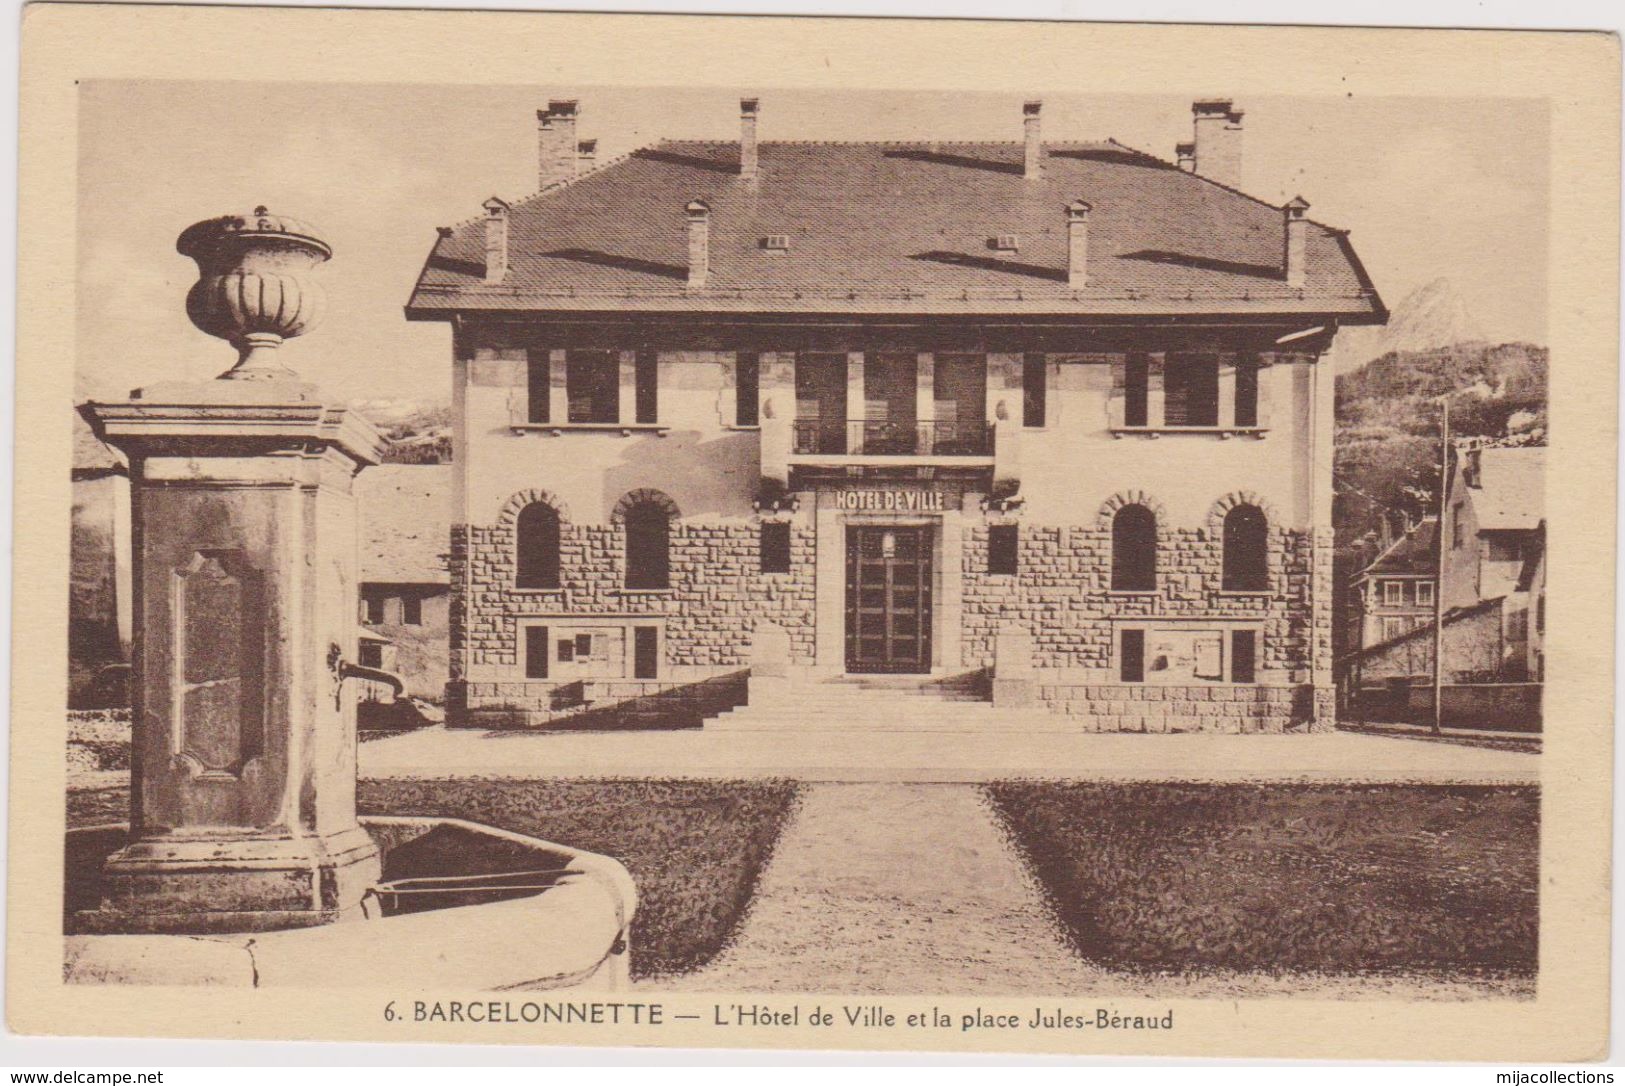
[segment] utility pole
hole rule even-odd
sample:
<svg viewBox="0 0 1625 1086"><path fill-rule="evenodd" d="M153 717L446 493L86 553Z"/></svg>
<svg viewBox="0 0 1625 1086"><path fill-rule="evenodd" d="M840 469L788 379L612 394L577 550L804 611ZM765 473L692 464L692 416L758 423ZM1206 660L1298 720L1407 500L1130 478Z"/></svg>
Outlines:
<svg viewBox="0 0 1625 1086"><path fill-rule="evenodd" d="M1443 640L1443 601L1445 554L1445 531L1450 482L1450 408L1448 395L1442 398L1439 498L1436 525L1436 566L1433 598L1434 606L1432 734L1442 735Z"/></svg>

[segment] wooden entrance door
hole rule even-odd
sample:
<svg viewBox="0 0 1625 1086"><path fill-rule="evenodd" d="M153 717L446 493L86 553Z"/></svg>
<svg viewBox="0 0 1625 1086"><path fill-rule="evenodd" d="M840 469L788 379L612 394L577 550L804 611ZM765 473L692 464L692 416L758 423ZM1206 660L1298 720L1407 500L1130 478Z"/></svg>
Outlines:
<svg viewBox="0 0 1625 1086"><path fill-rule="evenodd" d="M847 536L846 587L846 666L852 672L929 672L931 664L932 585L931 537L929 529L922 527L849 526Z"/></svg>

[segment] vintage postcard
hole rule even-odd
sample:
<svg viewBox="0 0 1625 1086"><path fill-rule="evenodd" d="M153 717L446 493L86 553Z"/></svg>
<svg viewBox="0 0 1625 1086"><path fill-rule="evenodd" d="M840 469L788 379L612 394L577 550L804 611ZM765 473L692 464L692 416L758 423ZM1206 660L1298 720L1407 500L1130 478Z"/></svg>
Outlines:
<svg viewBox="0 0 1625 1086"><path fill-rule="evenodd" d="M1610 35L34 4L24 13L16 566L7 1007L18 1033L389 1041L1465 1060L1601 1059L1607 1051L1619 198L1619 41Z"/></svg>

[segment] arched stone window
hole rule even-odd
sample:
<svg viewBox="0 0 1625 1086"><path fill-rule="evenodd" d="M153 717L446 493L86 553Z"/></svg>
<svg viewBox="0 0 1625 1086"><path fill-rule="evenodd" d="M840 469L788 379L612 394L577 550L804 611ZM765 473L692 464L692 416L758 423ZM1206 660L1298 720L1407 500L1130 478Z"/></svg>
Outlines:
<svg viewBox="0 0 1625 1086"><path fill-rule="evenodd" d="M1149 592L1156 589L1156 515L1142 504L1127 504L1117 509L1112 519L1112 549L1111 588L1115 591Z"/></svg>
<svg viewBox="0 0 1625 1086"><path fill-rule="evenodd" d="M644 499L632 502L625 508L622 518L626 535L626 554L625 587L632 589L662 589L670 587L670 560L669 553L671 516L665 505L655 500Z"/></svg>
<svg viewBox="0 0 1625 1086"><path fill-rule="evenodd" d="M1267 537L1267 520L1263 511L1256 505L1244 503L1236 505L1225 514L1222 533L1223 557L1222 588L1226 591L1249 592L1266 591L1268 586Z"/></svg>
<svg viewBox="0 0 1625 1086"><path fill-rule="evenodd" d="M559 512L546 502L536 501L523 506L516 519L516 587L523 589L555 589L560 587L560 543L561 527Z"/></svg>

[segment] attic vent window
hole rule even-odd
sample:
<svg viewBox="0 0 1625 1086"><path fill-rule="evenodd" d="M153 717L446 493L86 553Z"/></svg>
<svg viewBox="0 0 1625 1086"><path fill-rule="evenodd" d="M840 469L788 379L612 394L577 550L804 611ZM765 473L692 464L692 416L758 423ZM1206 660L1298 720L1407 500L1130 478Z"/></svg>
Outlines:
<svg viewBox="0 0 1625 1086"><path fill-rule="evenodd" d="M762 248L772 251L788 251L790 247L790 240L787 234L769 234L762 239Z"/></svg>
<svg viewBox="0 0 1625 1086"><path fill-rule="evenodd" d="M997 251L1014 252L1019 250L1019 237L1014 234L1000 234L991 240L991 247Z"/></svg>

